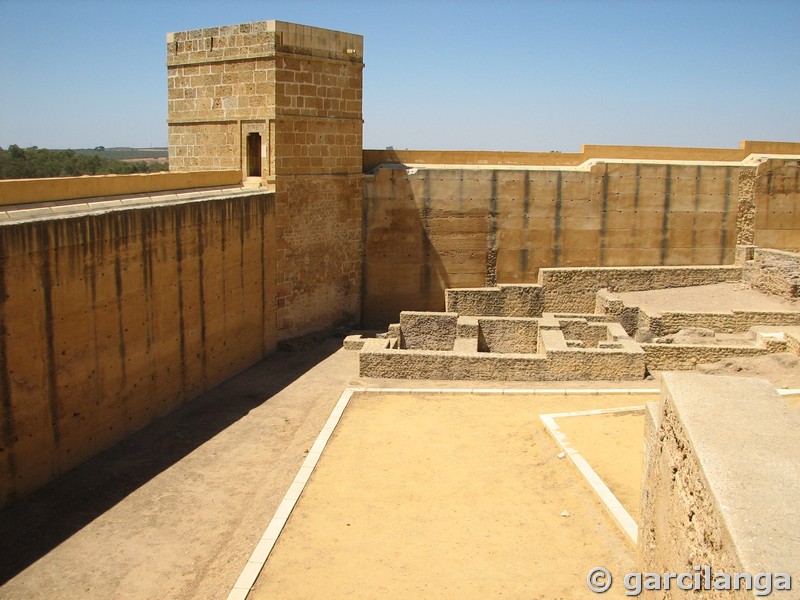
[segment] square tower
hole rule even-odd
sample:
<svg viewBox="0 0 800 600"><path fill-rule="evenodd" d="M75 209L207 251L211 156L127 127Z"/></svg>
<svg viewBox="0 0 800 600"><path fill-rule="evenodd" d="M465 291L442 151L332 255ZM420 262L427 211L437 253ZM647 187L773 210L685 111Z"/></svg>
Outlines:
<svg viewBox="0 0 800 600"><path fill-rule="evenodd" d="M268 21L167 34L169 170L183 171L240 169L244 185L274 189L278 243L277 274L277 321L279 337L285 338L360 319L361 256L363 36L277 21Z"/></svg>
<svg viewBox="0 0 800 600"><path fill-rule="evenodd" d="M278 174L361 173L363 37L357 35L277 21L259 22L167 34L169 160L171 171L241 169L243 179L256 178L272 183Z"/></svg>

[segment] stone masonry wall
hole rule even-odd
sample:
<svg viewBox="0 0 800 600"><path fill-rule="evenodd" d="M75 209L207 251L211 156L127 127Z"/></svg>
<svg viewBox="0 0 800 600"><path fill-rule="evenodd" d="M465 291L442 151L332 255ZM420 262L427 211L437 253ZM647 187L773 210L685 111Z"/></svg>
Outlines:
<svg viewBox="0 0 800 600"><path fill-rule="evenodd" d="M743 267L743 279L749 283L754 288L764 292L786 298L800 298L800 253L757 248L753 248L752 260L744 263Z"/></svg>
<svg viewBox="0 0 800 600"><path fill-rule="evenodd" d="M595 310L596 292L604 288L613 291L634 291L741 281L742 271L741 266L695 267L658 267L596 268L541 269L539 275L539 283L544 287L544 312L567 312L588 313Z"/></svg>
<svg viewBox="0 0 800 600"><path fill-rule="evenodd" d="M267 122L274 115L275 95L275 64L276 40L279 36L269 21L232 26L217 27L169 34L167 40L169 161L171 170L210 170L222 168L243 169L243 140L249 131L261 133L267 150ZM262 161L262 176L269 176L270 162L269 158Z"/></svg>
<svg viewBox="0 0 800 600"><path fill-rule="evenodd" d="M785 345L745 346L699 345L652 343L642 343L641 346L646 354L646 361L648 369L652 371L691 370L696 368L698 364L711 363L737 357L754 357L779 352L785 350Z"/></svg>
<svg viewBox="0 0 800 600"><path fill-rule="evenodd" d="M737 224L737 238L736 245L749 245L753 244L754 229L755 221L755 202L754 198L755 190L755 171L751 169L742 169L739 173L739 182Z"/></svg>
<svg viewBox="0 0 800 600"><path fill-rule="evenodd" d="M172 170L241 168L243 179L251 175L250 162L257 159L248 151L248 134L260 134L260 179L247 184L275 185L277 245L278 335L280 340L345 323L352 324L360 319L361 286L362 156L362 94L363 40L361 36L277 21L268 21L169 34L167 42L169 106L170 162Z"/></svg>
<svg viewBox="0 0 800 600"><path fill-rule="evenodd" d="M341 34L352 53L334 56L280 55L277 59L275 158L277 220L279 243L277 271L278 283L278 319L279 337L286 338L343 323L351 324L359 321L361 293L362 145L362 50L360 37Z"/></svg>
<svg viewBox="0 0 800 600"><path fill-rule="evenodd" d="M0 506L27 493L261 359L275 348L275 208L273 195L257 193L147 207L0 225Z"/></svg>
<svg viewBox="0 0 800 600"><path fill-rule="evenodd" d="M768 383L761 380L679 373L665 373L662 382L662 398L657 411L647 419L641 511L639 519L639 568L645 572L693 572L694 567L711 566L713 572L754 574L761 572L794 574L800 566L800 544L795 533L798 525L795 491L798 480L800 413L789 407ZM753 598L754 592L711 591L702 591L703 598ZM685 593L674 589L671 593L658 592L644 597L684 597Z"/></svg>

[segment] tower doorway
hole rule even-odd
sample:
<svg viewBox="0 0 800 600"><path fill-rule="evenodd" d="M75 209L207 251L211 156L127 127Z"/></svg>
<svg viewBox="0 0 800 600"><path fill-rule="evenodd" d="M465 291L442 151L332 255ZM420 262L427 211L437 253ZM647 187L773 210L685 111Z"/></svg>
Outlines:
<svg viewBox="0 0 800 600"><path fill-rule="evenodd" d="M261 158L261 135L255 131L247 135L247 177L262 177Z"/></svg>

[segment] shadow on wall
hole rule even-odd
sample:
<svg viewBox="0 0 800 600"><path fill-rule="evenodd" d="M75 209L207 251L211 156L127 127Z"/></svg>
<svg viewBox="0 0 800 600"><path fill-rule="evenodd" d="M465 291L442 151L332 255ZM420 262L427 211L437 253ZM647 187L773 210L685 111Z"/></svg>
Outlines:
<svg viewBox="0 0 800 600"><path fill-rule="evenodd" d="M125 498L261 405L267 402L296 379L335 352L342 345L339 338L315 343L311 350L300 352L278 352L239 375L176 410L42 488L0 511L0 585L6 582Z"/></svg>
<svg viewBox="0 0 800 600"><path fill-rule="evenodd" d="M702 165L599 163L585 171L559 167L531 168L496 168L489 166L413 166L383 162L364 179L365 238L363 316L365 327L381 327L396 321L400 310L443 310L441 287L466 288L508 283L534 283L540 268L711 265L732 263L737 234L739 196L751 194L753 171L730 165ZM383 157L386 161L394 160L388 150Z"/></svg>
<svg viewBox="0 0 800 600"><path fill-rule="evenodd" d="M363 227L364 251L363 270L362 327L382 327L399 319L399 306L421 310L440 311L444 309L444 290L454 285L453 270L446 268L441 256L458 251L458 246L433 242L435 235L445 222L457 230L463 221L457 207L433 209L430 187L430 173L426 171L418 177L416 169L407 169L401 165L394 165L390 168L380 169L375 176L366 176ZM476 281L477 286L484 281Z"/></svg>

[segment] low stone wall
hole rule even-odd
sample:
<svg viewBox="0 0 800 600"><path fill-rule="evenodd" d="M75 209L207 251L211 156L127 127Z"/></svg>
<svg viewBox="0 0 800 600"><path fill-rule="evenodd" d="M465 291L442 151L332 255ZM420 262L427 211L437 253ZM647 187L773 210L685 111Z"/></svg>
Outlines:
<svg viewBox="0 0 800 600"><path fill-rule="evenodd" d="M752 261L746 263L743 272L743 280L749 283L755 289L771 294L786 298L800 298L800 253L760 248L754 248L752 254Z"/></svg>
<svg viewBox="0 0 800 600"><path fill-rule="evenodd" d="M514 318L478 318L477 348L479 352L513 353L533 354L537 352L538 319Z"/></svg>
<svg viewBox="0 0 800 600"><path fill-rule="evenodd" d="M633 380L642 379L644 372L644 358L631 358L630 353L610 350L573 350L555 351L546 355L502 353L459 353L440 351L374 349L365 345L359 356L361 377L416 379L526 381L592 380ZM387 340L380 340L384 346L388 346Z"/></svg>
<svg viewBox="0 0 800 600"><path fill-rule="evenodd" d="M645 572L692 572L693 567L712 566L713 572L756 574L762 572L797 574L800 570L800 539L796 534L800 520L795 504L800 472L800 412L790 408L766 381L732 377L717 377L684 373L664 373L662 383L662 398L656 414L649 410L646 421L644 471L639 531L639 568ZM709 590L702 593L704 598L753 598L753 592L726 592Z"/></svg>
<svg viewBox="0 0 800 600"><path fill-rule="evenodd" d="M796 356L800 356L800 333L788 333L787 331L786 335L787 351L792 354Z"/></svg>
<svg viewBox="0 0 800 600"><path fill-rule="evenodd" d="M454 313L444 313L404 311L400 314L401 347L410 350L452 350L456 336L458 315Z"/></svg>
<svg viewBox="0 0 800 600"><path fill-rule="evenodd" d="M608 341L608 328L605 324L599 323L589 323L582 319L579 318L575 319L565 319L561 321L561 330L566 340L579 340L591 347L597 347L598 343Z"/></svg>
<svg viewBox="0 0 800 600"><path fill-rule="evenodd" d="M626 306L624 302L606 289L601 289L596 293L595 308L595 313L599 315L605 315L612 318L620 323L628 334L633 336L638 328L639 312L639 308L635 306Z"/></svg>
<svg viewBox="0 0 800 600"><path fill-rule="evenodd" d="M611 291L637 291L741 281L742 275L742 266L700 266L696 267L626 267L564 268L546 268L539 271L539 283L544 289L544 312L591 312L595 310L596 294L598 290L605 288Z"/></svg>
<svg viewBox="0 0 800 600"><path fill-rule="evenodd" d="M646 361L648 369L661 371L670 370L693 370L698 364L715 362L736 357L753 357L785 351L785 344L773 344L762 346L687 345L681 344L641 343L641 347L646 354Z"/></svg>
<svg viewBox="0 0 800 600"><path fill-rule="evenodd" d="M372 377L427 379L524 380L634 380L643 378L645 371L645 353L624 331L618 323L590 324L583 319L557 319L551 314L539 319L507 318L478 318L477 338L456 337L456 326L451 313L403 313L406 317L405 324L401 323L402 336L411 335L416 342L422 332L410 330L406 332L405 327L422 327L438 328L436 337L441 348L413 349L396 349L388 339L366 340L359 355L361 376ZM591 347L574 347L565 339L562 325L577 335L589 328L603 333L589 340ZM417 320L426 315L428 320ZM580 324L585 329L575 330Z"/></svg>
<svg viewBox="0 0 800 600"><path fill-rule="evenodd" d="M673 311L658 313L650 313L636 306L629 306L607 289L597 291L595 303L595 312L606 317L612 317L622 324L628 334L633 336L637 330L647 330L655 336L661 336L676 333L682 329L692 327L708 328L720 333L733 333L744 332L755 326L761 325L772 326L791 326L800 325L800 312L782 311L742 311L734 310L727 312L681 312Z"/></svg>
<svg viewBox="0 0 800 600"><path fill-rule="evenodd" d="M445 294L446 312L455 312L465 316L535 317L541 316L543 307L543 293L541 285L501 285L495 287L481 288L464 288L446 289Z"/></svg>
<svg viewBox="0 0 800 600"><path fill-rule="evenodd" d="M405 379L484 380L547 380L547 361L545 357L519 354L462 353L410 350L392 351L388 350L370 351L366 347L359 355L361 376Z"/></svg>
<svg viewBox="0 0 800 600"><path fill-rule="evenodd" d="M711 329L718 333L733 333L744 332L754 326L761 325L767 326L800 325L800 312L740 311L735 310L728 313L672 312L666 312L659 314L649 314L642 310L638 311L637 328L649 330L654 336L662 336L675 333L685 328L694 327Z"/></svg>

